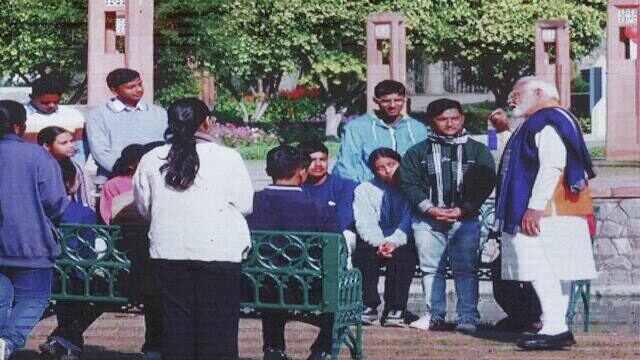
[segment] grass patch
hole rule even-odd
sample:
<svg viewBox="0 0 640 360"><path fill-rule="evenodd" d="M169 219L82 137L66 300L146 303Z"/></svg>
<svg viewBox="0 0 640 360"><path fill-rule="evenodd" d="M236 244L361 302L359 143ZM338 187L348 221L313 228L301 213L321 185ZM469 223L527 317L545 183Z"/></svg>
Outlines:
<svg viewBox="0 0 640 360"><path fill-rule="evenodd" d="M603 147L595 147L590 149L589 150L590 154L592 158L604 159L606 154L605 153L605 148Z"/></svg>
<svg viewBox="0 0 640 360"><path fill-rule="evenodd" d="M235 148L240 154L244 160L266 160L266 155L268 151L276 146L271 144L263 144L259 143L257 144L252 144L247 146L243 146ZM329 150L329 157L334 160L339 151L340 146L340 142L327 141L323 144L325 144Z"/></svg>

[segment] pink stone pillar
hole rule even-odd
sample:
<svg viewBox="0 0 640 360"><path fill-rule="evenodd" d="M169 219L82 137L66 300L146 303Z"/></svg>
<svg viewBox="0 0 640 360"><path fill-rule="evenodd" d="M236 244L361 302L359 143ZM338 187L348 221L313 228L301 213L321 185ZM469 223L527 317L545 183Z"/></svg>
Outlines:
<svg viewBox="0 0 640 360"><path fill-rule="evenodd" d="M606 157L611 160L640 160L640 60L638 60L638 48L640 29L640 21L638 21L638 15L640 4L639 0L612 0L608 4L607 41L607 114Z"/></svg>
<svg viewBox="0 0 640 360"><path fill-rule="evenodd" d="M140 72L144 85L145 90L143 100L148 103L152 103L154 90L153 63L153 51L154 45L153 38L154 0L127 0L127 4L126 8L127 18L126 48L125 57L125 66Z"/></svg>
<svg viewBox="0 0 640 360"><path fill-rule="evenodd" d="M115 68L126 67L139 71L144 82L145 90L144 100L150 104L153 100L153 0L89 0L88 5L88 63L87 68L88 90L88 105L94 106L104 102L113 95L106 85L106 75Z"/></svg>
<svg viewBox="0 0 640 360"><path fill-rule="evenodd" d="M370 14L367 19L367 111L370 112L378 108L373 101L375 85L382 80L391 79L406 84L406 49L405 18L396 13L385 12ZM388 50L388 55L382 52ZM387 42L388 48L383 43Z"/></svg>
<svg viewBox="0 0 640 360"><path fill-rule="evenodd" d="M569 26L566 20L537 21L535 32L535 64L536 76L540 77L551 83L555 84L560 94L560 102L562 106L569 109L571 101L571 68L569 34Z"/></svg>

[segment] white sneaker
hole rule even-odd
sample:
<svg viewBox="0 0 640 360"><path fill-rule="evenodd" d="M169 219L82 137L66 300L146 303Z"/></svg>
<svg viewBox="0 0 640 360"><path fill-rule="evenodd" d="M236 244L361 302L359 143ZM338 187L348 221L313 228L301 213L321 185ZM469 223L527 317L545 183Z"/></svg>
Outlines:
<svg viewBox="0 0 640 360"><path fill-rule="evenodd" d="M409 324L409 327L422 330L428 330L430 325L431 317L429 313L427 313L419 318L419 319Z"/></svg>

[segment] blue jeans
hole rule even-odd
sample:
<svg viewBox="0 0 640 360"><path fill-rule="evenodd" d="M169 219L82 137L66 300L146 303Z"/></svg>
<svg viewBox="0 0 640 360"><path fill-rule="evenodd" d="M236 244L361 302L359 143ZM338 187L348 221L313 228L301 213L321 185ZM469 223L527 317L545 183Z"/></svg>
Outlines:
<svg viewBox="0 0 640 360"><path fill-rule="evenodd" d="M413 228L420 268L424 275L422 280L427 312L433 320L444 320L446 313L446 290L445 269L448 261L450 263L453 274L457 299L456 311L458 316L458 323L468 323L477 324L480 318L478 310L478 278L477 274L480 237L480 224L477 218L470 218L450 224L430 219L419 219L414 221Z"/></svg>
<svg viewBox="0 0 640 360"><path fill-rule="evenodd" d="M0 267L0 337L8 341L11 350L24 347L27 337L40 320L44 311L48 305L51 293L52 276L53 272L52 268L32 268Z"/></svg>

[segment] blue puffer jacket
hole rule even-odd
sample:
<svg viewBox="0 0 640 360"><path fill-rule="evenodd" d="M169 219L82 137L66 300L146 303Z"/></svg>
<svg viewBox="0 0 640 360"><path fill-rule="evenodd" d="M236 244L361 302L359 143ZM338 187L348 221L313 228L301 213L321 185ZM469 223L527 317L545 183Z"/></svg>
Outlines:
<svg viewBox="0 0 640 360"><path fill-rule="evenodd" d="M341 140L341 146L337 161L331 173L360 183L368 181L375 177L367 165L369 155L377 148L384 147L393 149L402 155L412 146L424 140L431 131L424 124L410 117L406 116L399 121L395 126L390 126L373 114L365 114L347 123L344 134Z"/></svg>

